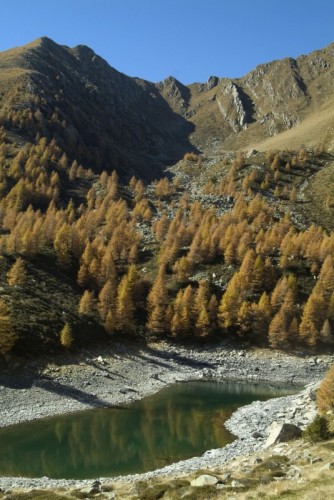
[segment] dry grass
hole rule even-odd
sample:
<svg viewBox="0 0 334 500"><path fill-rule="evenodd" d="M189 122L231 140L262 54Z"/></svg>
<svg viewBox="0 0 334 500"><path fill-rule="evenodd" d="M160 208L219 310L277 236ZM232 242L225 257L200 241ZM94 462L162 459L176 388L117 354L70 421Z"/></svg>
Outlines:
<svg viewBox="0 0 334 500"><path fill-rule="evenodd" d="M330 163L310 178L304 191L307 202L301 208L304 214L308 219L313 221L317 224L329 230L334 230L334 206L326 206L326 201L329 197L334 203L334 192L333 188L334 184L334 163Z"/></svg>
<svg viewBox="0 0 334 500"><path fill-rule="evenodd" d="M297 441L286 445L280 445L281 450L280 454L275 453L275 448L246 457L238 458L225 467L214 470L202 470L187 476L183 475L175 478L160 478L142 481L132 484L117 483L113 484L114 491L121 499L156 499L175 500L180 498L195 499L217 499L226 500L232 497L238 500L247 500L263 498L275 500L285 498L292 500L302 499L313 500L334 498L334 468L326 468L326 464L334 462L334 440L312 446L301 441ZM219 489L213 486L197 487L190 487L190 481L202 474L208 474L213 475L221 481L223 487ZM286 471L293 466L299 467L301 477L292 479L285 479ZM244 486L240 487L231 486L232 480L240 481ZM259 464L255 465L255 457L264 460ZM225 473L230 473L230 477L226 479Z"/></svg>
<svg viewBox="0 0 334 500"><path fill-rule="evenodd" d="M291 129L283 132L275 136L260 142L256 142L250 146L260 151L277 150L282 150L286 149L297 150L303 145L310 147L316 146L320 144L325 144L329 150L333 150L334 146L334 102L332 98L322 106L319 110L315 110L299 124Z"/></svg>

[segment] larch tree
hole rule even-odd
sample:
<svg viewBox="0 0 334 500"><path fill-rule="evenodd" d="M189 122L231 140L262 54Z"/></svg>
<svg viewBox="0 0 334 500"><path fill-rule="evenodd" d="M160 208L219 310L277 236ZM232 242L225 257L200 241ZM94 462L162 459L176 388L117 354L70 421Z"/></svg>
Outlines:
<svg viewBox="0 0 334 500"><path fill-rule="evenodd" d="M67 349L69 349L73 343L74 339L72 329L69 323L66 322L62 329L60 333L60 342L63 347Z"/></svg>
<svg viewBox="0 0 334 500"><path fill-rule="evenodd" d="M316 285L314 291L318 293L321 293L326 300L330 300L329 299L334 290L334 270L333 259L331 255L328 255L325 260L321 268L320 274Z"/></svg>
<svg viewBox="0 0 334 500"><path fill-rule="evenodd" d="M178 336L180 335L185 336L191 334L194 327L194 297L192 288L189 284L184 290L179 290L179 291L174 302L174 314L172 319L171 328L173 335Z"/></svg>
<svg viewBox="0 0 334 500"><path fill-rule="evenodd" d="M15 344L18 339L18 337L14 329L11 317L11 312L10 308L3 299L0 299L0 355L4 355L10 352L13 348Z"/></svg>
<svg viewBox="0 0 334 500"><path fill-rule="evenodd" d="M283 276L277 283L271 295L271 305L274 312L277 312L283 303L288 290L292 289L295 293L297 285L296 277L293 275L289 275L287 276Z"/></svg>
<svg viewBox="0 0 334 500"><path fill-rule="evenodd" d="M165 269L161 268L155 281L148 295L147 302L148 318L147 323L147 327L150 332L159 334L167 332L170 326L167 321L166 314L166 310L168 303L168 293L166 285Z"/></svg>
<svg viewBox="0 0 334 500"><path fill-rule="evenodd" d="M195 311L198 315L204 305L207 309L209 297L209 284L207 280L203 279L199 281L199 285L197 291L195 295Z"/></svg>
<svg viewBox="0 0 334 500"><path fill-rule="evenodd" d="M56 252L58 265L63 269L66 270L70 269L72 261L71 256L70 247L71 249L71 232L70 227L67 223L63 223L59 230L56 232L54 240L54 248Z"/></svg>
<svg viewBox="0 0 334 500"><path fill-rule="evenodd" d="M252 285L254 292L258 292L263 289L263 285L266 272L265 265L265 264L261 255L257 255L254 264L252 272Z"/></svg>
<svg viewBox="0 0 334 500"><path fill-rule="evenodd" d="M323 320L326 316L327 309L327 305L326 301L322 295L317 293L316 287L315 287L309 297L304 307L304 308L299 329L299 336L301 341L312 347L316 346L320 338L320 331L323 325Z"/></svg>
<svg viewBox="0 0 334 500"><path fill-rule="evenodd" d="M21 286L25 283L27 275L26 266L24 261L20 256L16 261L10 269L7 274L7 280L9 285L12 286Z"/></svg>
<svg viewBox="0 0 334 500"><path fill-rule="evenodd" d="M209 334L211 330L211 326L210 319L207 308L205 304L202 304L202 306L199 311L197 318L196 324L195 326L196 332L198 335L203 337L208 335Z"/></svg>
<svg viewBox="0 0 334 500"><path fill-rule="evenodd" d="M93 315L96 309L96 300L93 291L85 290L80 300L78 308L78 312L80 315L87 316Z"/></svg>
<svg viewBox="0 0 334 500"><path fill-rule="evenodd" d="M334 366L333 364L326 374L317 392L316 397L317 405L320 412L324 413L329 410L333 410L334 406Z"/></svg>
<svg viewBox="0 0 334 500"><path fill-rule="evenodd" d="M198 288L194 298L194 312L196 320L195 325L196 333L201 336L205 336L209 334L212 328L210 315L209 308L209 284L207 280L200 280Z"/></svg>
<svg viewBox="0 0 334 500"><path fill-rule="evenodd" d="M208 304L207 308L209 317L210 325L210 330L214 332L217 328L218 304L219 305L217 298L215 294L212 294L208 302Z"/></svg>
<svg viewBox="0 0 334 500"><path fill-rule="evenodd" d="M135 327L134 312L135 314L135 304L133 298L133 292L135 284L138 278L138 273L135 265L131 264L126 275L124 275L119 284L117 292L116 311L116 324L117 330L125 332L125 331L130 332L134 331Z"/></svg>
<svg viewBox="0 0 334 500"><path fill-rule="evenodd" d="M171 322L171 332L174 337L181 335L183 331L182 326L182 320L181 309L178 304L178 297L177 295L174 305L173 314ZM181 289L178 294L183 293Z"/></svg>
<svg viewBox="0 0 334 500"><path fill-rule="evenodd" d="M173 272L177 273L176 274L177 280L180 282L186 282L188 279L191 273L192 268L192 264L190 260L185 256L181 256L176 262L173 267Z"/></svg>
<svg viewBox="0 0 334 500"><path fill-rule="evenodd" d="M100 273L98 281L100 285L104 285L106 281L110 280L112 283L116 283L117 275L116 268L113 256L111 252L107 249L104 254L101 260L100 271Z"/></svg>
<svg viewBox="0 0 334 500"><path fill-rule="evenodd" d="M270 347L277 349L282 349L286 348L288 340L288 323L287 318L282 307L275 315L272 320L269 326L268 337Z"/></svg>
<svg viewBox="0 0 334 500"><path fill-rule="evenodd" d="M184 334L190 334L192 329L194 325L194 294L191 285L189 285L185 288L182 300L182 325Z"/></svg>
<svg viewBox="0 0 334 500"><path fill-rule="evenodd" d="M241 335L245 335L250 333L253 329L254 317L254 310L251 303L248 301L244 300L241 305L237 313L236 324L238 325L238 329Z"/></svg>
<svg viewBox="0 0 334 500"><path fill-rule="evenodd" d="M325 344L330 344L334 342L334 338L332 334L332 330L330 322L328 318L326 318L322 327L320 331L320 341Z"/></svg>
<svg viewBox="0 0 334 500"><path fill-rule="evenodd" d="M115 285L111 280L107 280L100 292L98 296L98 309L101 320L104 322L106 319L109 311L115 311L116 303L116 297L117 289Z"/></svg>
<svg viewBox="0 0 334 500"><path fill-rule="evenodd" d="M239 273L235 273L230 281L222 298L219 305L218 312L218 324L220 328L224 329L228 329L236 324L238 312L240 307L243 300L243 296L241 292L239 280Z"/></svg>
<svg viewBox="0 0 334 500"><path fill-rule="evenodd" d="M103 324L105 330L108 335L112 335L116 330L117 323L116 312L115 310L110 308L108 311L106 318Z"/></svg>
<svg viewBox="0 0 334 500"><path fill-rule="evenodd" d="M294 316L291 321L288 329L289 341L290 345L294 345L298 343L299 337L299 325L298 320L296 316Z"/></svg>

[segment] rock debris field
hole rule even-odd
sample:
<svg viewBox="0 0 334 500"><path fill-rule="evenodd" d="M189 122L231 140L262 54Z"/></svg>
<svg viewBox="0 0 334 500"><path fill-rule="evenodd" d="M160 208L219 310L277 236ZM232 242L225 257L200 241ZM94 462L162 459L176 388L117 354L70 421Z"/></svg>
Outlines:
<svg viewBox="0 0 334 500"><path fill-rule="evenodd" d="M208 450L204 455L179 462L149 473L118 478L98 478L102 481L126 481L162 475L166 476L187 473L200 468L209 468L226 463L234 457L265 448L270 426L273 421L292 423L303 429L314 418L316 411L314 389L334 360L334 356L324 355L313 357L287 354L260 349L238 350L228 345L186 348L164 342L133 346L115 343L94 352L81 352L76 355L64 355L57 363L48 358L26 363L11 360L1 371L0 382L1 427L50 416L94 408L125 404L154 393L167 385L177 382L205 379L258 382L265 382L285 387L307 386L297 394L261 402L256 401L236 411L225 426L239 438L222 449ZM77 486L91 484L91 480L84 481L72 480L54 480L47 478L11 478L1 477L0 489L19 488Z"/></svg>

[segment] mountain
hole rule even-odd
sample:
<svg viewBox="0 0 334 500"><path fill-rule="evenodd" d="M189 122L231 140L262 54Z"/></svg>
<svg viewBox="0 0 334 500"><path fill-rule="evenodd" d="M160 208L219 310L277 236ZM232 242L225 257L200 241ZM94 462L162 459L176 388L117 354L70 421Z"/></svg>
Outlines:
<svg viewBox="0 0 334 500"><path fill-rule="evenodd" d="M186 86L171 76L156 84L137 78L128 77L109 66L107 62L83 45L72 48L59 45L45 36L27 45L0 53L0 121L17 141L34 141L37 135L55 139L71 160L76 159L86 167L92 167L96 172L116 169L122 177L128 179L134 174L147 181L161 176L165 167L180 160L186 152L220 152L254 147L279 149L281 133L284 143L296 149L307 140L312 145L323 143L330 148L334 147L333 110L334 44L297 59L288 58L260 65L243 77L235 79L210 77L206 83L196 83Z"/></svg>
<svg viewBox="0 0 334 500"><path fill-rule="evenodd" d="M1 120L5 127L23 139L34 140L36 134L55 139L70 158L75 159L97 171L116 169L126 178L135 173L143 179L151 179L160 175L162 167L176 161L192 148L187 138L194 125L173 111L154 84L140 79L128 77L112 68L88 47L78 46L72 49L58 45L48 38L43 37L26 46L0 53L0 64ZM10 120L11 114L14 114L14 120Z"/></svg>

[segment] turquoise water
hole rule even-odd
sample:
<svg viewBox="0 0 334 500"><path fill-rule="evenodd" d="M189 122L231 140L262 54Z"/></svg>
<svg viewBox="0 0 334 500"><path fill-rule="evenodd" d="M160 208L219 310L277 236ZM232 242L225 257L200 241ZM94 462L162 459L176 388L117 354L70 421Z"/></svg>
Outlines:
<svg viewBox="0 0 334 500"><path fill-rule="evenodd" d="M277 396L286 395L287 391L269 386L221 382L204 382L200 381L176 384L140 401L119 408L97 409L44 419L0 429L0 475L35 477L46 476L50 478L91 478L144 472L158 468L177 461L199 455L209 449L221 447L234 440L234 436L224 427L224 423L236 408L256 400L264 400Z"/></svg>

